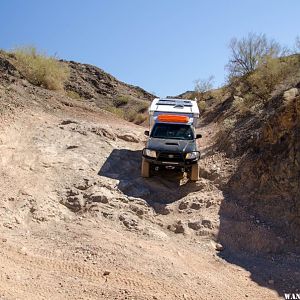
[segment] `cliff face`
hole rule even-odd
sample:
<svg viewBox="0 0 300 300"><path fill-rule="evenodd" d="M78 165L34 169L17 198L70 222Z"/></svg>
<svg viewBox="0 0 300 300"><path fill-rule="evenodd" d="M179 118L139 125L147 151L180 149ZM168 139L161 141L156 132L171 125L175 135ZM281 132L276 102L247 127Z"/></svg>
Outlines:
<svg viewBox="0 0 300 300"><path fill-rule="evenodd" d="M297 243L300 237L300 100L298 89L294 88L279 96L270 103L271 108L261 121L262 127L253 131L252 142L247 145L249 148L243 156L236 172L227 185L231 194L238 200L239 204L245 207L252 213L268 222L274 224L280 232L285 232L291 235ZM297 86L300 87L300 82Z"/></svg>
<svg viewBox="0 0 300 300"><path fill-rule="evenodd" d="M236 167L232 169L232 174L228 180L222 187L226 200L222 203L219 213L221 217L219 236L220 241L230 247L245 250L266 252L295 251L299 252L300 238L300 76L299 68L296 72L288 74L284 81L274 87L268 98L263 101L251 93L251 89L245 84L245 79L241 78L236 82L223 88L223 98L205 111L201 116L202 126L214 126L217 130L214 140L215 144L209 151L225 152L226 156L236 161ZM254 102L246 102L250 97Z"/></svg>

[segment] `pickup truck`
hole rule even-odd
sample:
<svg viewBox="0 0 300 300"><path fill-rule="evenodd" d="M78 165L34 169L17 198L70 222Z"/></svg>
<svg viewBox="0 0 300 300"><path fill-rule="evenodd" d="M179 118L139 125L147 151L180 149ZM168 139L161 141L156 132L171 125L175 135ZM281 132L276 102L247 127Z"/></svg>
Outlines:
<svg viewBox="0 0 300 300"><path fill-rule="evenodd" d="M153 171L158 171L162 169L175 169L187 173L190 180L195 181L199 180L199 165L200 153L198 149L196 140L202 136L200 134L196 134L195 129L199 115L199 110L196 101L180 99L168 99L154 99L149 110L150 130L146 130L144 134L149 137L142 153L142 160L141 173L142 177L150 177Z"/></svg>

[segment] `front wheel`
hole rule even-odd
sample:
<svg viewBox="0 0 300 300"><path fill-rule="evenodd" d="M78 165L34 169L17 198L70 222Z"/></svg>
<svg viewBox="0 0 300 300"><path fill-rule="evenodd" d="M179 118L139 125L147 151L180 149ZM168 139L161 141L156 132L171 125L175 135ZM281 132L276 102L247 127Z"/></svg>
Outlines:
<svg viewBox="0 0 300 300"><path fill-rule="evenodd" d="M197 163L192 165L189 176L191 181L195 181L199 180L199 164L197 161Z"/></svg>
<svg viewBox="0 0 300 300"><path fill-rule="evenodd" d="M145 158L142 158L141 174L142 177L146 178L150 177L150 163L145 160Z"/></svg>

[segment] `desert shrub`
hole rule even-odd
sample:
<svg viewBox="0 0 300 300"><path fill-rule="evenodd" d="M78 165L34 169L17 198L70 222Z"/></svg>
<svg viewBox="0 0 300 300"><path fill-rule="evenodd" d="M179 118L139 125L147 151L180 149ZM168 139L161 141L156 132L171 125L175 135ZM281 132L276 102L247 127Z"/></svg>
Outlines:
<svg viewBox="0 0 300 300"><path fill-rule="evenodd" d="M136 109L132 108L131 108L127 110L126 109L125 119L130 122L134 122L135 119L138 113L137 113Z"/></svg>
<svg viewBox="0 0 300 300"><path fill-rule="evenodd" d="M38 52L35 47L21 47L23 48L18 48L13 51L16 59L16 67L28 81L35 85L43 87L52 90L63 90L64 86L64 82L69 78L69 70L67 66L63 63L58 61L57 59Z"/></svg>
<svg viewBox="0 0 300 300"><path fill-rule="evenodd" d="M132 107L128 109L127 109L124 115L124 117L127 121L132 122L136 124L140 124L145 121L146 117L146 115L137 111L137 107Z"/></svg>
<svg viewBox="0 0 300 300"><path fill-rule="evenodd" d="M299 56L295 55L291 56L279 58L274 58L271 56L266 56L260 60L256 70L246 75L240 77L236 77L232 79L230 84L227 88L231 96L234 96L233 107L237 109L242 113L243 113L249 110L254 112L260 109L265 102L267 102L271 95L281 84L285 84L294 78L297 73L299 73L300 63Z"/></svg>
<svg viewBox="0 0 300 300"><path fill-rule="evenodd" d="M140 124L144 122L147 118L147 116L143 114L139 113L135 116L135 117L133 121L134 123L139 125Z"/></svg>
<svg viewBox="0 0 300 300"><path fill-rule="evenodd" d="M110 107L106 107L105 109L110 112L116 115L121 118L124 118L124 111L122 109L111 106Z"/></svg>
<svg viewBox="0 0 300 300"><path fill-rule="evenodd" d="M203 100L199 101L198 100L198 105L200 110L203 111L207 110L206 109L206 102Z"/></svg>
<svg viewBox="0 0 300 300"><path fill-rule="evenodd" d="M144 113L148 110L149 104L148 102L141 102L138 106L137 110L139 114L140 113Z"/></svg>
<svg viewBox="0 0 300 300"><path fill-rule="evenodd" d="M250 88L250 92L252 96L248 97L248 101L253 101L260 100L264 102L269 98L271 92L274 90L275 86L282 82L289 76L296 72L299 66L297 61L295 58L291 57L283 59L277 59L270 56L265 56L260 62L258 67L255 72L251 73L246 79L247 84Z"/></svg>
<svg viewBox="0 0 300 300"><path fill-rule="evenodd" d="M67 96L73 99L77 99L77 100L81 99L81 97L78 93L74 91L69 90L67 91L66 92Z"/></svg>
<svg viewBox="0 0 300 300"><path fill-rule="evenodd" d="M147 118L145 114L149 106L149 102L143 100L137 99L131 96L127 96L124 95L116 97L113 101L113 106L110 106L106 108L105 109L118 116L130 122L137 123L135 124L140 124L144 122Z"/></svg>
<svg viewBox="0 0 300 300"><path fill-rule="evenodd" d="M120 96L119 96L113 100L113 105L118 108L119 107L125 106L125 105L129 103L130 99L128 96L122 96L124 95Z"/></svg>

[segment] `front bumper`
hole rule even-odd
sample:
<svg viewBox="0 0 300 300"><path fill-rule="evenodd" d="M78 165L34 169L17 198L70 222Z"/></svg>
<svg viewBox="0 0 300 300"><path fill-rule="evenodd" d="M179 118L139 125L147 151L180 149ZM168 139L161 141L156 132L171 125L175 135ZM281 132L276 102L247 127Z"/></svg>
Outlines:
<svg viewBox="0 0 300 300"><path fill-rule="evenodd" d="M171 152L162 152L156 151L157 155L157 157L156 158L150 157L145 155L143 150L143 155L144 159L152 165L159 166L171 167L180 168L188 168L192 166L190 165L196 164L200 158L200 151L196 151L199 152L199 157L194 159L185 159L185 153Z"/></svg>

